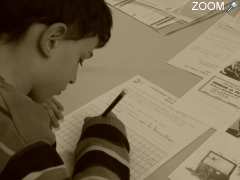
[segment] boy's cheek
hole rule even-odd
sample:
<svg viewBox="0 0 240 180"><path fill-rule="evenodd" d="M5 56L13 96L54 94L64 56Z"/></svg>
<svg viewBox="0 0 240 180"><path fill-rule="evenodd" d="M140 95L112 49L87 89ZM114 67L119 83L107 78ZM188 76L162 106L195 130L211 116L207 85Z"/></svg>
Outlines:
<svg viewBox="0 0 240 180"><path fill-rule="evenodd" d="M61 77L60 75L56 77L48 77L48 80L46 81L41 81L41 83L35 84L32 88L30 93L29 94L29 95L34 101L39 102L43 102L51 98L55 95L59 95L62 91L66 89L68 82L67 78L65 77ZM63 76L65 75L64 73Z"/></svg>
<svg viewBox="0 0 240 180"><path fill-rule="evenodd" d="M52 95L53 91L52 93L46 90L32 90L30 94L28 96L34 101L40 103L44 102L53 96L53 93Z"/></svg>

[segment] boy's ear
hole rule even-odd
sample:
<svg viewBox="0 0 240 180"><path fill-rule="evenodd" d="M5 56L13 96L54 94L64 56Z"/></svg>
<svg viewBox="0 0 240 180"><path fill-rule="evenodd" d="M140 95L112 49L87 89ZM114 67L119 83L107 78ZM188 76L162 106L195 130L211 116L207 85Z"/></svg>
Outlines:
<svg viewBox="0 0 240 180"><path fill-rule="evenodd" d="M39 44L39 48L43 55L47 57L51 56L51 53L53 49L57 47L58 43L59 40L63 39L67 31L67 27L66 24L62 23L54 23L46 28L42 33L40 37Z"/></svg>

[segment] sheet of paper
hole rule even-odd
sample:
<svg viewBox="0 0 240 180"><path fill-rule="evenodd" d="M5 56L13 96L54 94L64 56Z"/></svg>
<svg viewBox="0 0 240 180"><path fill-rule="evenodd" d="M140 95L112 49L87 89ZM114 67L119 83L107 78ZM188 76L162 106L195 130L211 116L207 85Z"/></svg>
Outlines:
<svg viewBox="0 0 240 180"><path fill-rule="evenodd" d="M192 5L193 7L191 0L181 0L183 1L177 0L172 1L164 0L136 0L136 1L162 11L176 18L176 20L183 20L190 23L196 19L196 15L198 17L201 17L205 15L206 13L206 11L204 11L205 13L198 14L198 16L192 11ZM192 13L188 12L191 11Z"/></svg>
<svg viewBox="0 0 240 180"><path fill-rule="evenodd" d="M193 11L192 9L194 6L193 1L195 2L199 2L200 3L202 1L195 0L170 0L172 1L166 0L137 0L135 1L140 2L154 8L161 10L175 17L175 18L179 20L183 20L189 23L190 23L204 17L211 13L216 13L213 11L207 10L207 9L203 11L199 10L200 11ZM208 2L214 3L217 7L216 3L220 5L221 5L222 2L224 2L225 8L229 1L227 0L207 0L203 2L207 3L206 4L206 6Z"/></svg>
<svg viewBox="0 0 240 180"><path fill-rule="evenodd" d="M126 0L106 0L107 3L113 6Z"/></svg>
<svg viewBox="0 0 240 180"><path fill-rule="evenodd" d="M178 8L173 11L173 15L174 15L177 17L182 17L182 19L188 22L192 22L197 21L206 20L206 15L208 18L211 14L220 13L224 13L224 11L218 9L222 9L223 7L222 8L223 3L225 11L228 7L229 0L207 0L203 1L199 0L190 0ZM208 6L205 10L192 10L193 8L198 9L199 7L203 8L203 4L200 2L205 2L205 3L207 7L209 4L210 9L215 7L218 10L208 10ZM196 2L197 3L195 8L195 5ZM194 1L195 3L193 3Z"/></svg>
<svg viewBox="0 0 240 180"><path fill-rule="evenodd" d="M175 17L170 14L163 11L154 7L152 7L147 4L140 1L135 1L137 0L132 1L118 0L107 0L107 4L108 3L117 9L130 16L134 18L144 24L157 31L161 28L173 23L177 21Z"/></svg>
<svg viewBox="0 0 240 180"><path fill-rule="evenodd" d="M166 18L165 20L161 21L158 22L153 24L152 26L155 30L159 31L163 28L173 24L177 22L177 19L175 18L167 18L169 19Z"/></svg>
<svg viewBox="0 0 240 180"><path fill-rule="evenodd" d="M104 110L122 89L127 89L127 94L114 109L113 111L117 116L126 126L131 148L130 158L131 178L133 180L139 180L143 179L155 170L161 165L200 135L206 131L208 127L188 116L172 108L172 104L176 102L177 98L155 85L140 76L137 76L111 90L105 94L95 99L86 105L67 116L62 125L60 130L56 132L57 140L58 144L57 149L62 156L67 166L72 167L71 165L72 157L75 145L80 135L83 119L87 116L95 116L101 114Z"/></svg>
<svg viewBox="0 0 240 180"><path fill-rule="evenodd" d="M178 109L189 114L203 122L208 124L212 126L217 129L223 129L227 127L240 117L240 57L240 53L236 53L232 58L229 58L229 63L225 64L223 68L221 68L207 78L201 81L181 98L179 100L174 106Z"/></svg>
<svg viewBox="0 0 240 180"><path fill-rule="evenodd" d="M169 177L172 180L240 180L240 143L239 139L234 138L230 135L226 133L217 133L209 139L195 152L176 169Z"/></svg>
<svg viewBox="0 0 240 180"><path fill-rule="evenodd" d="M233 17L229 16L230 15L226 15L223 17L200 36L193 42L173 58L168 63L174 66L188 71L192 73L202 77L206 77L210 75L210 73L215 71L220 68L229 61L229 59L233 54L239 50L240 38L240 24L236 24Z"/></svg>
<svg viewBox="0 0 240 180"><path fill-rule="evenodd" d="M173 11L178 8L183 6L183 5L189 1L190 0L136 0L138 1L149 5L153 7L167 11Z"/></svg>
<svg viewBox="0 0 240 180"><path fill-rule="evenodd" d="M115 7L127 14L135 18L141 22L149 26L167 17L167 15L160 11L156 9L145 5L136 1L128 1L130 2L125 2L116 6Z"/></svg>

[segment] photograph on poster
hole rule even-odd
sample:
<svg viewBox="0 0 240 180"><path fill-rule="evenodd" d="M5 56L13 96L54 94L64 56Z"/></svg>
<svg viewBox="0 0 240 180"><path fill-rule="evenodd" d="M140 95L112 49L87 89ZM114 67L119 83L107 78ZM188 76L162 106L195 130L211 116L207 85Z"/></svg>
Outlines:
<svg viewBox="0 0 240 180"><path fill-rule="evenodd" d="M194 169L190 167L186 167L186 168L191 174L192 175L196 177L200 180L229 180L230 177L232 173L237 166L238 165L219 154L218 154L212 151L210 151L199 163L196 169Z"/></svg>
<svg viewBox="0 0 240 180"><path fill-rule="evenodd" d="M240 61L237 61L233 63L226 67L221 71L220 72L220 73L229 77L235 80L240 81Z"/></svg>
<svg viewBox="0 0 240 180"><path fill-rule="evenodd" d="M221 133L217 133L212 136L191 155L174 171L172 173L169 177L169 179L174 180L240 180L240 150L239 152L240 145L239 140L228 133L222 132Z"/></svg>
<svg viewBox="0 0 240 180"><path fill-rule="evenodd" d="M239 119L233 123L226 131L228 133L237 138L239 138L240 136L240 119Z"/></svg>

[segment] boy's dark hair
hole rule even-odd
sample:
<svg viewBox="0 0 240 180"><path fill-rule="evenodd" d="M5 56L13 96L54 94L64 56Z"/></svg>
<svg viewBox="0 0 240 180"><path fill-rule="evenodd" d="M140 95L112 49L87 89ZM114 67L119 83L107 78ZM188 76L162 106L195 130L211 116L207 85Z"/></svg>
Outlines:
<svg viewBox="0 0 240 180"><path fill-rule="evenodd" d="M58 22L64 23L68 26L68 30L66 38L76 40L88 37L98 36L99 40L98 48L104 46L111 36L112 18L111 12L109 8L103 0L1 0L0 11L0 34L6 34L8 38L7 41L15 41L21 38L30 26L35 23L42 23L48 25Z"/></svg>

